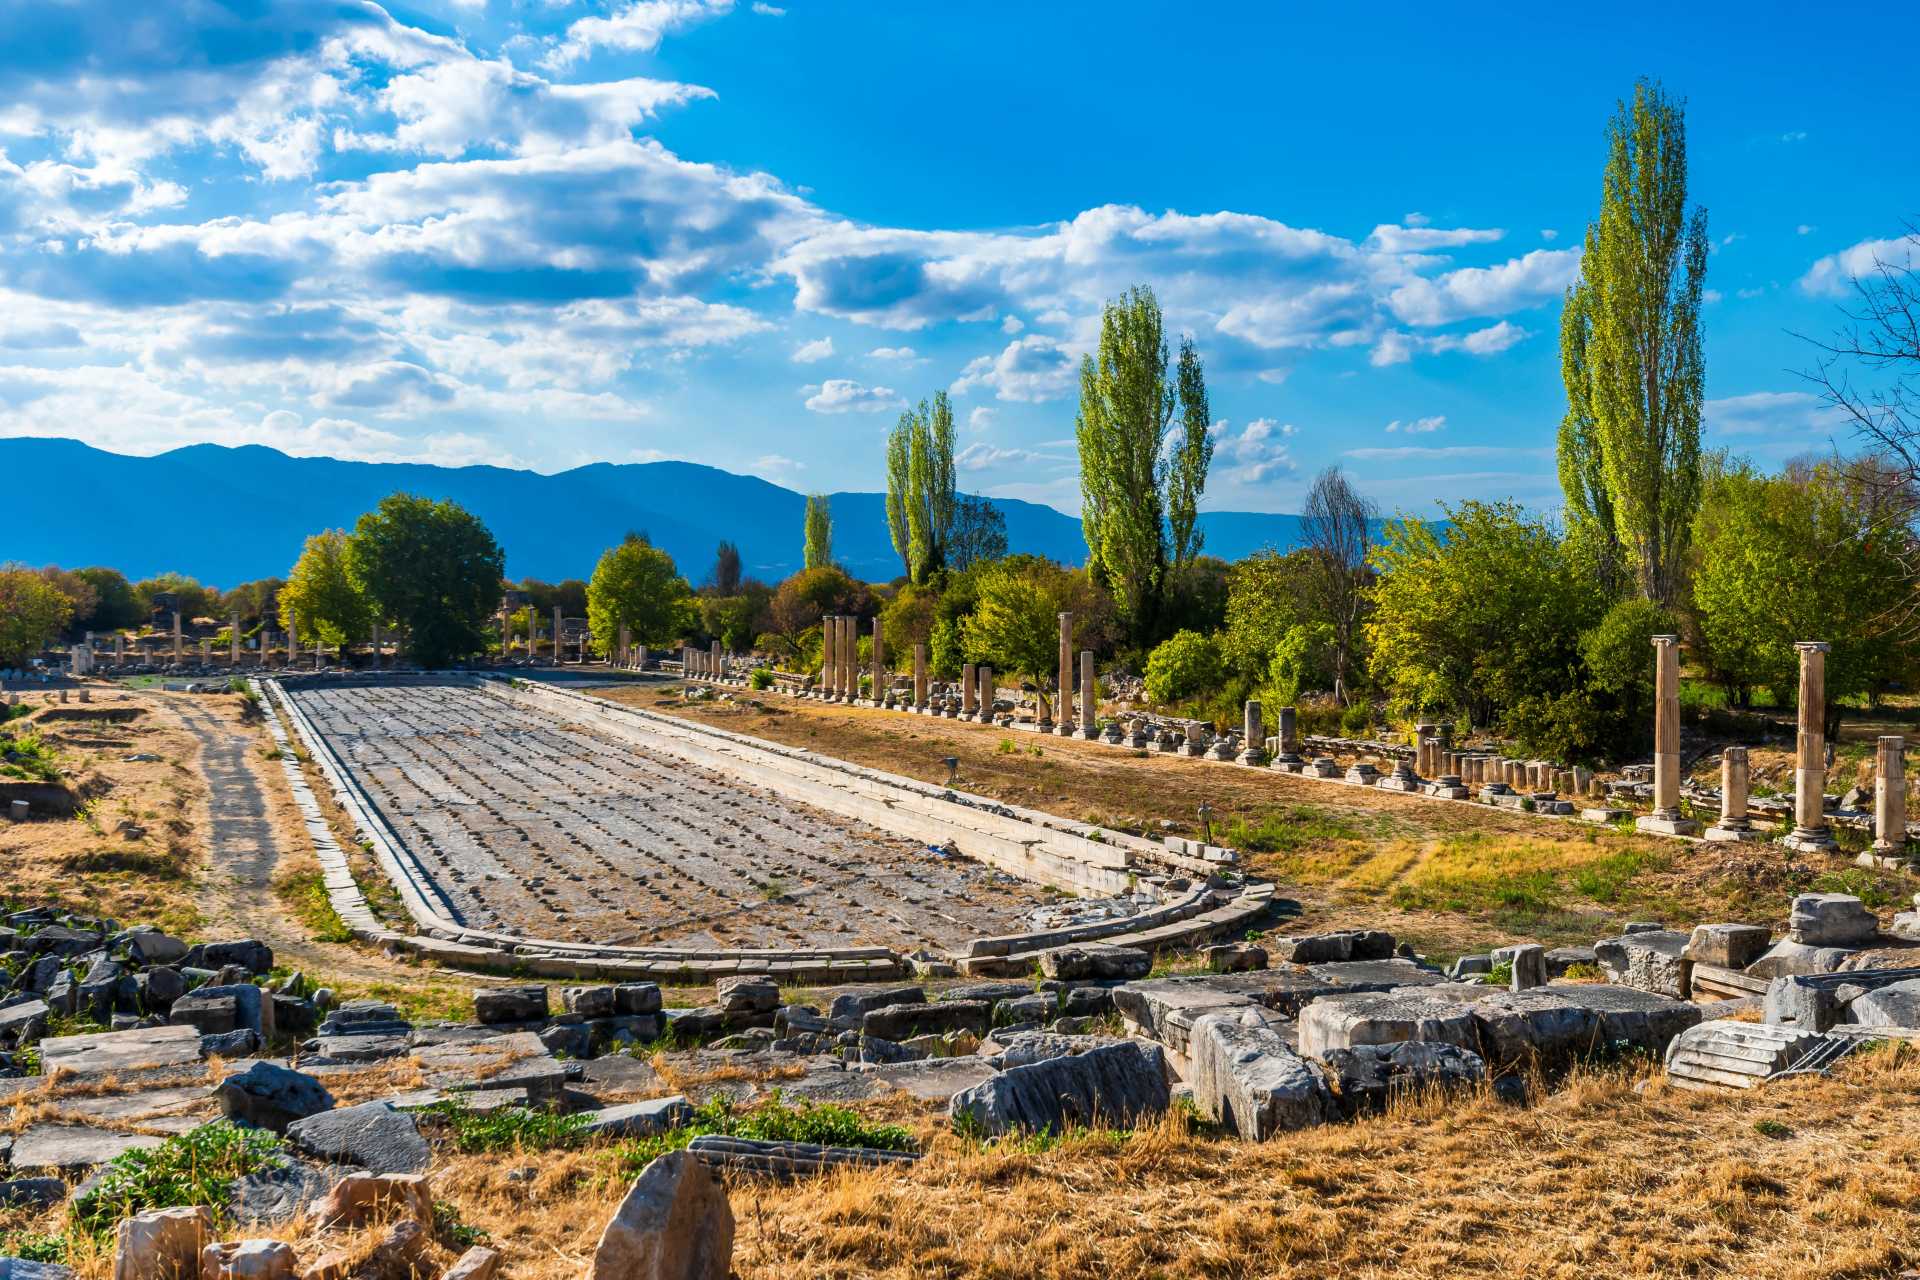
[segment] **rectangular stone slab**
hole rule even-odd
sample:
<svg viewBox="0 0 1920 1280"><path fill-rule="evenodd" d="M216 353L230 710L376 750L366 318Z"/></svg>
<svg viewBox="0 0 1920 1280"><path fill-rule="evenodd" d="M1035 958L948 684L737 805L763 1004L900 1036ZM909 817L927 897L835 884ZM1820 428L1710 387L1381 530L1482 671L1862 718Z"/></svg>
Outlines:
<svg viewBox="0 0 1920 1280"><path fill-rule="evenodd" d="M43 1071L51 1075L56 1069L80 1076L91 1076L149 1070L176 1070L202 1062L200 1032L191 1026L166 1026L153 1028L49 1038L41 1043Z"/></svg>

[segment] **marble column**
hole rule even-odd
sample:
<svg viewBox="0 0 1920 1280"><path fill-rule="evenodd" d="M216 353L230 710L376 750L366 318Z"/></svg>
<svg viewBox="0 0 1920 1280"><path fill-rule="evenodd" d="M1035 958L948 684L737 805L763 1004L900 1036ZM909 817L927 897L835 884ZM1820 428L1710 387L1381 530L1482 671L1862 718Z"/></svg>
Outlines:
<svg viewBox="0 0 1920 1280"><path fill-rule="evenodd" d="M1261 703L1257 700L1248 700L1243 707L1243 749L1236 758L1236 762L1243 765L1256 766L1265 764L1264 727Z"/></svg>
<svg viewBox="0 0 1920 1280"><path fill-rule="evenodd" d="M117 632L114 639L115 666L124 666L126 659L125 635Z"/></svg>
<svg viewBox="0 0 1920 1280"><path fill-rule="evenodd" d="M562 609L557 605L552 608L552 649L554 665L559 665L562 661Z"/></svg>
<svg viewBox="0 0 1920 1280"><path fill-rule="evenodd" d="M285 635L287 656L285 667L290 670L296 665L299 652L299 645L297 629L297 615L289 611L286 617L287 631Z"/></svg>
<svg viewBox="0 0 1920 1280"><path fill-rule="evenodd" d="M1904 776L1904 737L1897 735L1884 735L1877 739L1875 795L1875 834L1873 852L1882 856L1901 857L1906 853L1906 790Z"/></svg>
<svg viewBox="0 0 1920 1280"><path fill-rule="evenodd" d="M622 668L628 667L631 648L631 630L629 624L623 623L619 626L618 644L615 659L615 664Z"/></svg>
<svg viewBox="0 0 1920 1280"><path fill-rule="evenodd" d="M1296 707L1289 705L1277 709L1277 752L1274 763L1283 766L1300 764Z"/></svg>
<svg viewBox="0 0 1920 1280"><path fill-rule="evenodd" d="M380 622L376 620L371 625L372 668L377 671L383 668L383 643L384 639Z"/></svg>
<svg viewBox="0 0 1920 1280"><path fill-rule="evenodd" d="M977 711L977 697L978 693L977 670L975 664L967 663L962 665L961 684L962 703L961 708L961 718L970 720L975 718Z"/></svg>
<svg viewBox="0 0 1920 1280"><path fill-rule="evenodd" d="M884 638L881 620L877 615L871 623L872 673L872 700L876 706L885 706L889 682L886 678L886 671Z"/></svg>
<svg viewBox="0 0 1920 1280"><path fill-rule="evenodd" d="M240 635L240 614L236 611L230 618L230 667L237 671L240 663L241 642Z"/></svg>
<svg viewBox="0 0 1920 1280"><path fill-rule="evenodd" d="M1700 833L1699 823L1683 818L1680 808L1681 763L1680 759L1679 636L1659 635L1651 638L1656 657L1654 783L1653 812L1635 823L1639 830L1657 834L1691 835Z"/></svg>
<svg viewBox="0 0 1920 1280"><path fill-rule="evenodd" d="M1827 642L1799 642L1795 646L1800 656L1795 826L1785 842L1792 848L1813 851L1833 849L1835 842L1824 810L1824 790L1826 770L1824 713L1825 703L1825 658L1831 647Z"/></svg>
<svg viewBox="0 0 1920 1280"><path fill-rule="evenodd" d="M1721 757L1721 809L1717 822L1703 833L1706 839L1714 841L1737 841L1751 839L1753 832L1747 815L1750 786L1749 762L1747 748L1743 746L1729 746L1723 750Z"/></svg>
<svg viewBox="0 0 1920 1280"><path fill-rule="evenodd" d="M1422 779L1435 777L1440 771L1437 767L1435 742L1434 738L1435 726L1430 722L1421 721L1415 725L1415 773Z"/></svg>
<svg viewBox="0 0 1920 1280"><path fill-rule="evenodd" d="M983 664L978 667L979 692L977 697L979 722L991 724L994 720L995 682L993 668Z"/></svg>
<svg viewBox="0 0 1920 1280"><path fill-rule="evenodd" d="M842 692L845 700L851 702L857 699L859 687L859 664L857 644L858 636L858 618L849 615L842 618L842 645L841 658Z"/></svg>
<svg viewBox="0 0 1920 1280"><path fill-rule="evenodd" d="M1054 709L1054 731L1058 736L1069 737L1074 733L1073 696L1074 674L1072 642L1072 612L1061 611L1058 615L1058 672L1056 705Z"/></svg>
<svg viewBox="0 0 1920 1280"><path fill-rule="evenodd" d="M1094 666L1094 656L1092 650L1081 650L1079 660L1080 703L1079 710L1081 736L1087 740L1094 740L1098 737L1096 685Z"/></svg>
<svg viewBox="0 0 1920 1280"><path fill-rule="evenodd" d="M183 630L183 621L181 611L176 609L173 613L173 657L176 664L182 663L184 659Z"/></svg>
<svg viewBox="0 0 1920 1280"><path fill-rule="evenodd" d="M710 675L715 679L723 679L726 673L725 655L720 641L716 640L712 642L710 656Z"/></svg>
<svg viewBox="0 0 1920 1280"><path fill-rule="evenodd" d="M913 710L924 712L927 708L928 698L927 648L925 643L915 643L913 647Z"/></svg>
<svg viewBox="0 0 1920 1280"><path fill-rule="evenodd" d="M821 669L815 692L821 698L828 698L832 692L834 647L833 615L823 615L821 626Z"/></svg>

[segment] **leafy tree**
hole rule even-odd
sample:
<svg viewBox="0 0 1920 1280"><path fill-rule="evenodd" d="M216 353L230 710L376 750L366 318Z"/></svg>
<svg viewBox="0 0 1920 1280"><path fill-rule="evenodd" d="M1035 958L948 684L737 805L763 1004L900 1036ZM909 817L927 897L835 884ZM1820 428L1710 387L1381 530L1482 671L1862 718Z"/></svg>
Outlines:
<svg viewBox="0 0 1920 1280"><path fill-rule="evenodd" d="M90 581L77 573L49 565L38 571L45 582L67 598L72 606L67 626L74 634L86 630L93 621L99 602L99 595Z"/></svg>
<svg viewBox="0 0 1920 1280"><path fill-rule="evenodd" d="M622 625L628 627L632 642L653 645L668 644L683 633L692 616L692 591L668 554L634 534L602 554L587 586L586 617L598 651L611 654L617 646Z"/></svg>
<svg viewBox="0 0 1920 1280"><path fill-rule="evenodd" d="M769 608L770 636L796 661L811 660L809 655L817 653L819 627L824 616L831 614L863 616L871 612L871 600L865 588L836 566L827 565L800 570L775 588Z"/></svg>
<svg viewBox="0 0 1920 1280"><path fill-rule="evenodd" d="M943 679L955 679L961 674L964 657L960 620L944 616L935 618L929 641L929 662L931 673Z"/></svg>
<svg viewBox="0 0 1920 1280"><path fill-rule="evenodd" d="M1544 754L1559 760L1605 761L1644 753L1654 713L1655 679L1651 637L1676 632L1674 617L1658 604L1636 597L1616 602L1596 624L1581 635L1578 643L1580 663L1573 686L1558 693L1530 693L1518 699L1507 715L1506 724L1525 751Z"/></svg>
<svg viewBox="0 0 1920 1280"><path fill-rule="evenodd" d="M1224 663L1246 679L1257 680L1268 670L1276 647L1291 630L1306 621L1310 614L1305 604L1314 553L1301 549L1284 555L1268 547L1232 565L1228 573L1224 629L1219 643Z"/></svg>
<svg viewBox="0 0 1920 1280"><path fill-rule="evenodd" d="M939 596L933 589L909 584L901 588L881 610L883 634L889 651L901 656L903 663L909 661L914 644L930 644L933 627L938 616Z"/></svg>
<svg viewBox="0 0 1920 1280"><path fill-rule="evenodd" d="M428 668L483 651L489 640L483 626L500 605L505 556L490 531L477 517L449 500L436 501L396 491L358 519L348 542L348 564L379 616L393 620L406 631L413 658Z"/></svg>
<svg viewBox="0 0 1920 1280"><path fill-rule="evenodd" d="M1292 705L1298 700L1302 692L1330 686L1333 680L1334 629L1325 622L1293 623L1272 647L1266 674L1266 684L1261 688L1262 699L1276 706Z"/></svg>
<svg viewBox="0 0 1920 1280"><path fill-rule="evenodd" d="M718 545L714 567L709 579L709 586L713 595L724 597L739 595L742 581L742 561L738 547L730 541L723 540Z"/></svg>
<svg viewBox="0 0 1920 1280"><path fill-rule="evenodd" d="M1445 531L1415 517L1388 521L1370 556L1379 579L1370 592L1372 605L1363 629L1372 677L1408 712L1462 708L1477 726L1494 726L1521 698L1558 695L1574 687L1579 673L1579 637L1598 619L1606 603L1589 570L1552 528L1512 504L1469 501L1447 509Z"/></svg>
<svg viewBox="0 0 1920 1280"><path fill-rule="evenodd" d="M1167 587L1199 548L1193 521L1211 457L1203 371L1190 345L1183 342L1177 378L1170 379L1161 312L1151 288L1136 287L1104 308L1097 354L1082 358L1080 406L1076 426L1081 472L1083 530L1095 579L1112 592L1121 615L1136 643L1145 643L1162 623ZM1168 430L1177 400L1184 408L1180 440L1168 446Z"/></svg>
<svg viewBox="0 0 1920 1280"><path fill-rule="evenodd" d="M277 597L283 626L294 623L303 642L343 646L365 637L374 619L367 595L350 570L347 535L341 530L329 530L310 536Z"/></svg>
<svg viewBox="0 0 1920 1280"><path fill-rule="evenodd" d="M241 584L222 593L217 605L221 618L228 618L238 612L244 623L257 623L279 615L279 594L285 585L284 579L269 577Z"/></svg>
<svg viewBox="0 0 1920 1280"><path fill-rule="evenodd" d="M1059 628L1058 613L1072 608L1076 600L1075 575L1051 561L1032 555L999 560L979 572L975 607L961 625L962 641L967 660L992 665L996 671L1029 678L1042 693L1057 682Z"/></svg>
<svg viewBox="0 0 1920 1280"><path fill-rule="evenodd" d="M813 494L807 496L804 518L803 568L810 569L826 567L832 564L832 528L829 501L825 495Z"/></svg>
<svg viewBox="0 0 1920 1280"><path fill-rule="evenodd" d="M174 572L166 572L135 584L134 591L141 606L143 616L150 615L155 607L156 598L171 595L184 621L210 615L215 607L215 593L190 576Z"/></svg>
<svg viewBox="0 0 1920 1280"><path fill-rule="evenodd" d="M145 615L131 583L117 570L104 567L89 567L74 571L75 576L87 582L94 590L96 601L91 621L94 630L115 631L140 625Z"/></svg>
<svg viewBox="0 0 1920 1280"><path fill-rule="evenodd" d="M888 439L886 512L893 546L901 557L909 582L924 586L947 563L950 540L957 512L953 414L947 392L939 391L933 399L903 413Z"/></svg>
<svg viewBox="0 0 1920 1280"><path fill-rule="evenodd" d="M1367 557L1376 508L1353 488L1338 466L1322 470L1310 488L1300 526L1309 551L1303 583L1315 605L1315 617L1332 627L1333 692L1344 702L1347 698L1346 686L1367 601L1366 587L1370 576Z"/></svg>
<svg viewBox="0 0 1920 1280"><path fill-rule="evenodd" d="M709 635L719 640L728 652L739 652L751 646L757 634L757 602L751 597L743 594L730 596L706 595L698 598L698 608L701 627Z"/></svg>
<svg viewBox="0 0 1920 1280"><path fill-rule="evenodd" d="M1004 557L1009 547L1004 512L987 498L976 495L962 495L956 500L955 516L947 550L947 563L954 570L965 571L974 565Z"/></svg>
<svg viewBox="0 0 1920 1280"><path fill-rule="evenodd" d="M1144 677L1145 692L1150 701L1157 705L1165 705L1187 699L1217 687L1221 682L1224 672L1217 645L1212 638L1193 631L1179 631L1156 647L1149 656Z"/></svg>
<svg viewBox="0 0 1920 1280"><path fill-rule="evenodd" d="M1683 107L1644 79L1610 123L1600 216L1588 233L1579 280L1570 292L1563 320L1562 355L1570 405L1560 437L1560 468L1569 510L1577 524L1611 518L1613 537L1596 536L1603 550L1617 542L1644 596L1670 606L1681 597L1685 554L1700 491L1700 423L1704 380L1699 310L1707 257L1707 224L1704 209L1687 209L1687 161Z"/></svg>
<svg viewBox="0 0 1920 1280"><path fill-rule="evenodd" d="M1171 576L1166 608L1166 625L1179 629L1197 630L1208 633L1217 631L1225 624L1231 566L1222 558L1198 554L1182 570Z"/></svg>
<svg viewBox="0 0 1920 1280"><path fill-rule="evenodd" d="M73 601L35 571L14 565L0 569L0 664L17 667L38 656L49 642L66 626L74 611Z"/></svg>

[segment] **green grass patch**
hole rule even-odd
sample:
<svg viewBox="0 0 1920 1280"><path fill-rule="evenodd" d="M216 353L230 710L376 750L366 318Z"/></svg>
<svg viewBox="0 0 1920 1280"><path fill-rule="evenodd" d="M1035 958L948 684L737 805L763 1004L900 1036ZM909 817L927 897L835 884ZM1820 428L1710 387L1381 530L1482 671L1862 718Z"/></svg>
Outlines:
<svg viewBox="0 0 1920 1280"><path fill-rule="evenodd" d="M20 733L0 736L0 776L56 783L59 779L59 752L42 739L37 731L25 731Z"/></svg>
<svg viewBox="0 0 1920 1280"><path fill-rule="evenodd" d="M451 1133L456 1150L469 1154L508 1151L535 1151L577 1146L590 1119L585 1113L566 1114L514 1106L484 1113L470 1110L463 1099L453 1098L422 1109L420 1115L440 1121Z"/></svg>
<svg viewBox="0 0 1920 1280"><path fill-rule="evenodd" d="M224 1222L234 1182L245 1174L281 1167L284 1163L282 1139L269 1132L244 1128L222 1119L165 1140L155 1147L124 1152L105 1165L89 1191L71 1202L70 1214L76 1226L99 1238L105 1236L124 1218L153 1209L198 1205L210 1206L217 1221Z"/></svg>
<svg viewBox="0 0 1920 1280"><path fill-rule="evenodd" d="M1338 813L1303 803L1261 813L1256 823L1237 816L1216 833L1217 839L1227 846L1247 852L1264 853L1291 853L1329 842L1384 836L1391 825L1391 819L1368 821L1358 815Z"/></svg>
<svg viewBox="0 0 1920 1280"><path fill-rule="evenodd" d="M800 1142L829 1146L858 1147L894 1151L912 1151L917 1148L911 1133L899 1125L867 1123L856 1111L835 1104L785 1103L776 1090L765 1100L746 1110L735 1109L726 1099L717 1097L696 1108L690 1123L662 1133L621 1143L612 1152L613 1176L619 1180L631 1179L659 1155L685 1148L696 1136L719 1134L754 1140Z"/></svg>
<svg viewBox="0 0 1920 1280"><path fill-rule="evenodd" d="M322 942L345 943L355 940L353 931L334 909L321 870L315 869L276 876L273 886L276 894L305 928L309 937Z"/></svg>

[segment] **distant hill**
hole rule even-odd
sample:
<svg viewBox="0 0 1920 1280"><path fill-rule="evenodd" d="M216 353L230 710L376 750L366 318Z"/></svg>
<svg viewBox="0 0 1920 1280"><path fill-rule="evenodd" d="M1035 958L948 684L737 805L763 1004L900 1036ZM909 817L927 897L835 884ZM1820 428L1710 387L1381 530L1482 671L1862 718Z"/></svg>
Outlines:
<svg viewBox="0 0 1920 1280"><path fill-rule="evenodd" d="M799 567L804 495L757 478L692 463L594 464L554 475L484 466L459 467L289 457L268 447L195 445L150 457L123 456L64 439L0 438L0 477L6 477L8 517L0 538L0 562L116 567L135 579L174 570L223 587L259 577L285 575L309 534L329 527L350 527L358 515L395 490L456 501L485 520L506 551L509 578L586 578L603 548L635 529L669 552L695 585L709 572L718 541L733 540L750 575L777 582ZM886 531L883 493L831 494L836 559L868 580L889 580L901 572ZM1006 517L1010 549L1082 564L1087 554L1078 518L1032 502L992 499ZM1269 544L1285 551L1298 544L1299 517L1281 514L1213 512L1200 516L1208 553L1234 560Z"/></svg>

